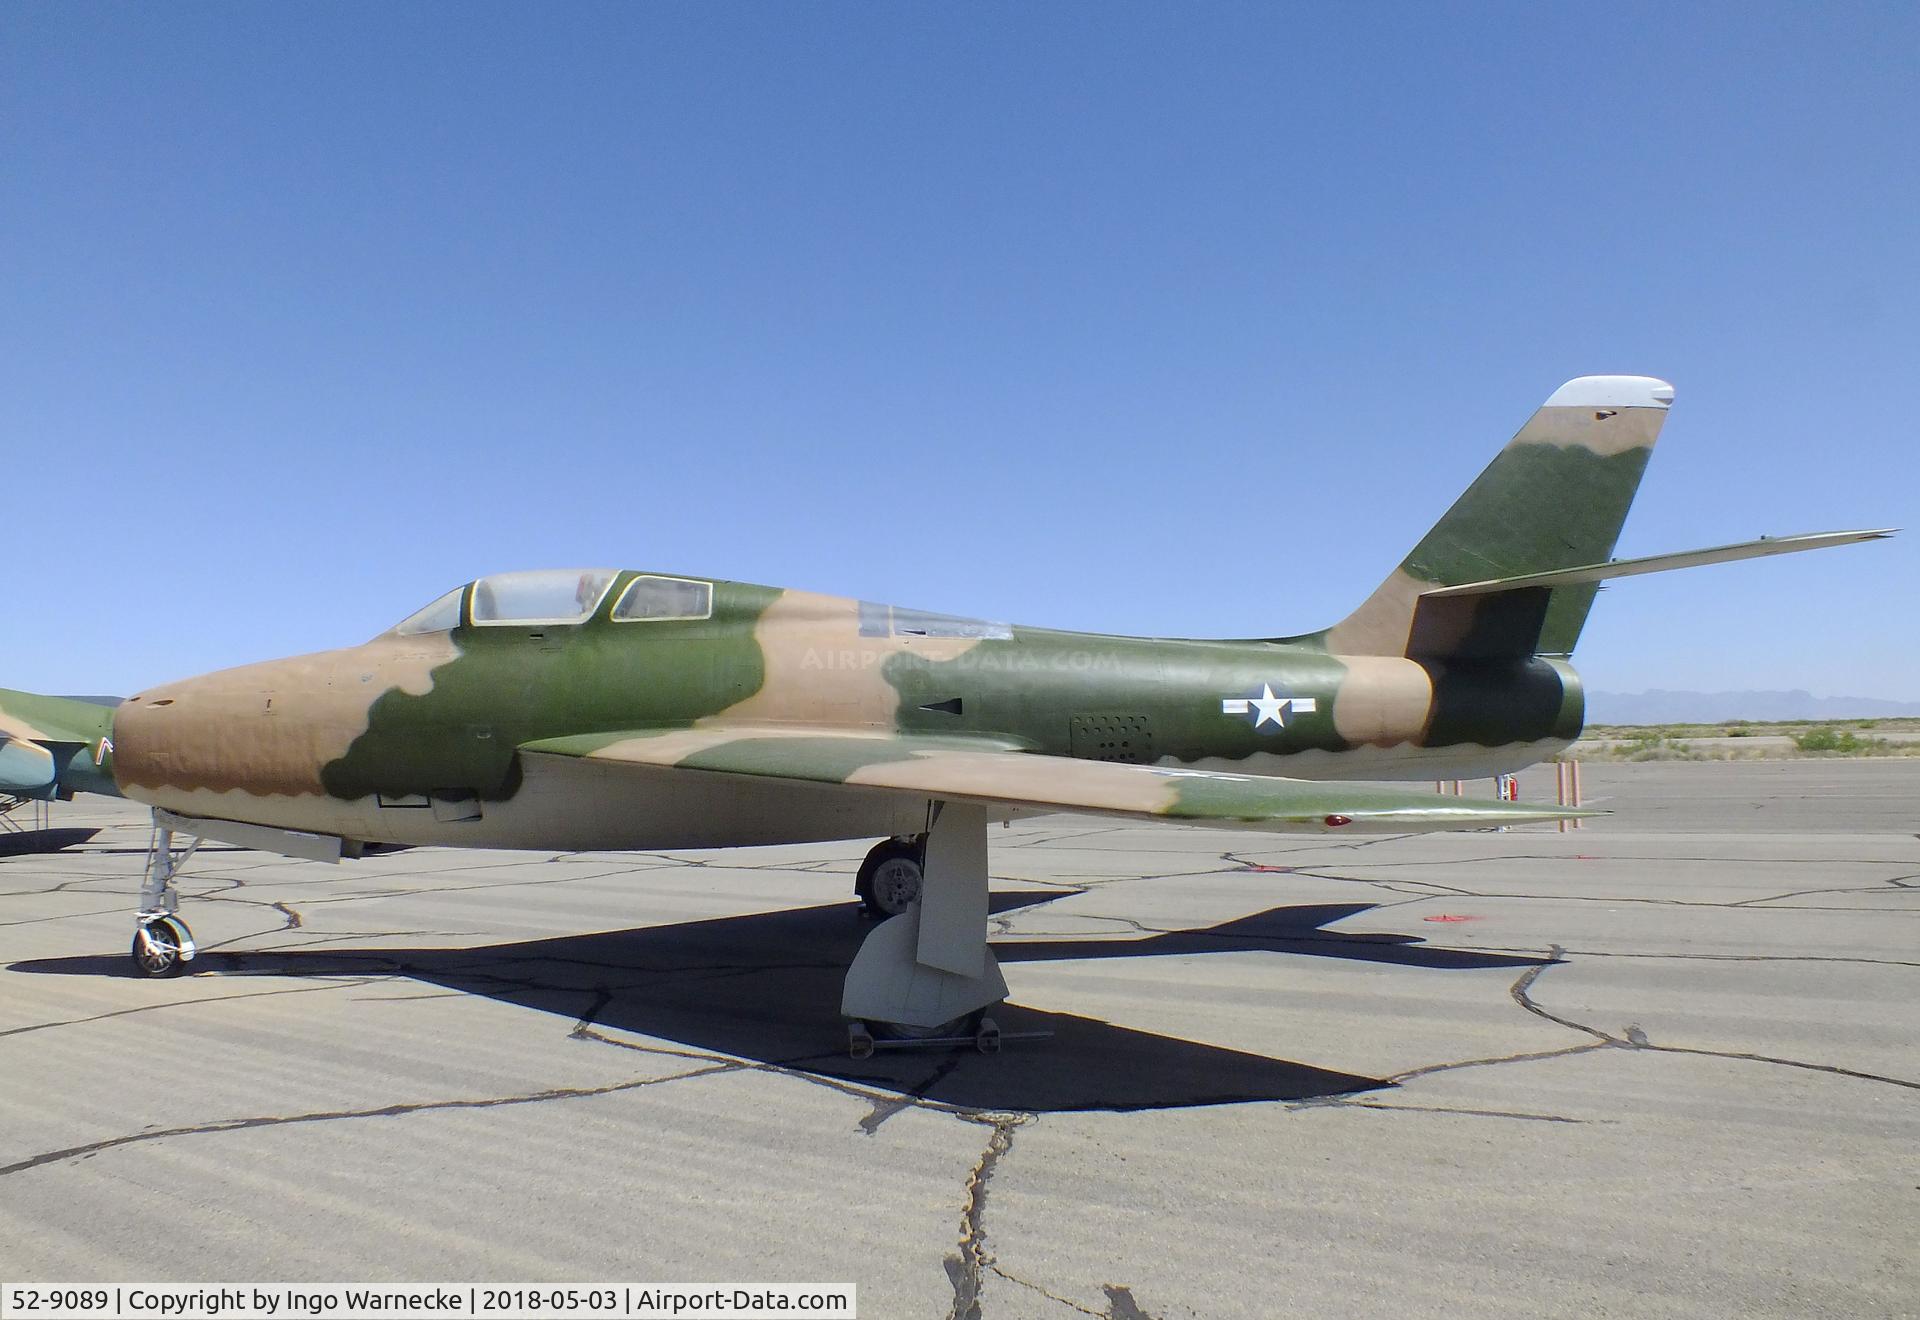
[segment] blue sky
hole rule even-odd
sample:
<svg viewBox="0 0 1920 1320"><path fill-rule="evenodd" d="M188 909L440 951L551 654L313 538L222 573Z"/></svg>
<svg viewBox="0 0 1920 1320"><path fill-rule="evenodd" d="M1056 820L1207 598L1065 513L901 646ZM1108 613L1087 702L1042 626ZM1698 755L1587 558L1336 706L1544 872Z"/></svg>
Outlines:
<svg viewBox="0 0 1920 1320"><path fill-rule="evenodd" d="M1915 523L1920 11L1912 6L385 5L12 4L0 11L0 424L6 437L8 601L0 684L116 693L214 667L363 640L458 581L501 568L601 563L699 572L1055 626L1186 635L1272 635L1330 624L1367 593L1557 383L1592 371L1664 375L1679 397L1619 553L1656 553L1774 532ZM1594 688L1766 687L1920 700L1920 533L1890 543L1631 581L1604 593L1576 659Z"/></svg>

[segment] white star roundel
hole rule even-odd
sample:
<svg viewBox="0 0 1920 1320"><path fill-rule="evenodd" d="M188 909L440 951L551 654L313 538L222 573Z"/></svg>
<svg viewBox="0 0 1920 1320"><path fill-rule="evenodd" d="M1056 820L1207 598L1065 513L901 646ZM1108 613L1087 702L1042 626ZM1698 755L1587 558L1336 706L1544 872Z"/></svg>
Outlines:
<svg viewBox="0 0 1920 1320"><path fill-rule="evenodd" d="M1245 696L1224 698L1221 704L1221 712L1227 715L1250 716L1256 730L1270 723L1280 728L1285 728L1287 713L1308 714L1316 711L1318 702L1313 698L1289 697L1277 695L1269 683L1264 683L1259 691Z"/></svg>

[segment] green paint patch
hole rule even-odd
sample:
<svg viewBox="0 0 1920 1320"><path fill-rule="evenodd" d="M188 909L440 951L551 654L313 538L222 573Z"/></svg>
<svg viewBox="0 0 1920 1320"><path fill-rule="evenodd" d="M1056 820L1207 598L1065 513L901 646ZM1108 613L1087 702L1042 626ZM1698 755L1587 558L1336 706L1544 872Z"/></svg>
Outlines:
<svg viewBox="0 0 1920 1320"><path fill-rule="evenodd" d="M1486 824L1535 822L1557 818L1555 813L1532 807L1494 802L1452 802L1431 793L1312 784L1287 780L1250 778L1241 780L1193 776L1174 776L1169 779L1175 790L1174 803L1158 814L1185 820L1230 820L1251 823L1282 821L1315 825L1330 816L1345 816L1359 822L1371 817L1459 815L1464 821L1485 818Z"/></svg>
<svg viewBox="0 0 1920 1320"><path fill-rule="evenodd" d="M1401 564L1411 577L1446 586L1601 563L1611 555L1653 450L1645 445L1607 456L1579 446L1514 444L1501 452ZM1597 591L1596 585L1554 588L1536 649L1544 655L1571 654Z"/></svg>
<svg viewBox="0 0 1920 1320"><path fill-rule="evenodd" d="M1206 758L1242 759L1253 754L1347 749L1333 725L1333 696L1346 667L1325 654L1271 643L1135 638L1021 628L1010 639L983 641L951 660L930 661L920 655L894 655L883 665L882 676L900 694L899 723L907 733L969 732L1016 740L1030 750L1063 756L1074 755L1072 729L1075 716L1125 716L1149 737L1153 757L1190 762ZM1287 710L1282 721L1261 723L1223 712L1223 702L1268 691L1313 702L1311 710ZM959 717L920 707L957 697L962 703Z"/></svg>
<svg viewBox="0 0 1920 1320"><path fill-rule="evenodd" d="M419 696L392 688L372 702L367 731L321 774L329 794L349 800L375 794L417 794L454 788L472 790L488 801L508 798L519 788L517 749L529 741L637 729L683 727L750 697L764 685L766 668L753 628L781 591L736 583L717 583L711 619L618 624L601 618L579 625L460 628L453 635L459 654L433 671L431 689Z"/></svg>
<svg viewBox="0 0 1920 1320"><path fill-rule="evenodd" d="M39 731L46 740L90 744L95 744L110 733L114 707L91 702L4 689L0 689L0 713L19 720Z"/></svg>

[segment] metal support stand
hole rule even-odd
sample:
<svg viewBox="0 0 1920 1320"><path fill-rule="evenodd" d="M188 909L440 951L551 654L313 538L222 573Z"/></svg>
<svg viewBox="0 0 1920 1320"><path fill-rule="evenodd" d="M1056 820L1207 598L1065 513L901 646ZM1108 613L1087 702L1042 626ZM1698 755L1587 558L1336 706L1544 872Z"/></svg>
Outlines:
<svg viewBox="0 0 1920 1320"><path fill-rule="evenodd" d="M47 830L51 823L51 804L43 799L33 799L9 795L0 795L0 833L11 833L24 834ZM14 814L23 808L31 808L27 823L14 819Z"/></svg>
<svg viewBox="0 0 1920 1320"><path fill-rule="evenodd" d="M1576 761L1555 762L1556 782L1556 800L1558 805L1578 808L1583 804L1580 768L1580 763ZM1558 831L1563 833L1570 829L1579 829L1584 824L1580 819L1558 821Z"/></svg>
<svg viewBox="0 0 1920 1320"><path fill-rule="evenodd" d="M894 1026L947 1037L945 1028L1006 998L1007 986L986 942L988 899L986 809L968 804L937 802L927 842L921 898L911 909L881 923L867 936L846 975L841 1009L847 1017L881 1027Z"/></svg>

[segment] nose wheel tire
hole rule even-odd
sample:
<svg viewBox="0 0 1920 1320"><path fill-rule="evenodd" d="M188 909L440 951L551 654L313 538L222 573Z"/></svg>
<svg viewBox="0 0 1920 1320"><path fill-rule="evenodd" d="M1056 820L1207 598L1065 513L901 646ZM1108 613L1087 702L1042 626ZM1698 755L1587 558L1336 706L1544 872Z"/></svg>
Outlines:
<svg viewBox="0 0 1920 1320"><path fill-rule="evenodd" d="M191 945L191 936L183 922L170 916L150 921L136 931L131 948L132 960L139 975L149 978L163 978L177 975L184 965L183 950Z"/></svg>
<svg viewBox="0 0 1920 1320"><path fill-rule="evenodd" d="M924 846L917 841L890 839L875 847L863 862L856 881L856 891L868 915L876 919L885 919L906 912L920 897L923 881Z"/></svg>

